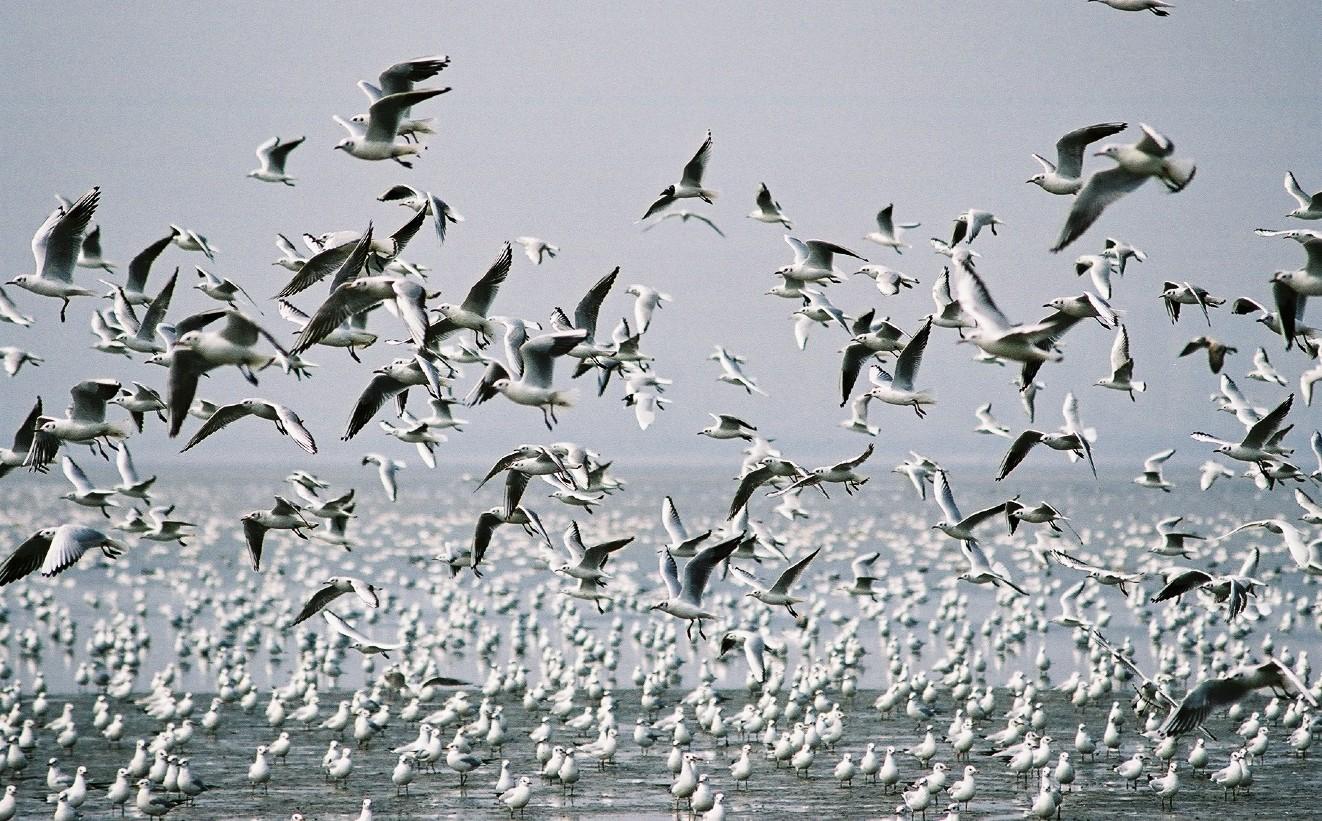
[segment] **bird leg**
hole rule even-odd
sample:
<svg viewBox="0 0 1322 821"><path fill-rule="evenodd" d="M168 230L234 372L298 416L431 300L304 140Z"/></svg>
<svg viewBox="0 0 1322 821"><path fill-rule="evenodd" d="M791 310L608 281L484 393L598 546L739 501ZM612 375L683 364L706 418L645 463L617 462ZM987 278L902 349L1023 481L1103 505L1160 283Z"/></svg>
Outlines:
<svg viewBox="0 0 1322 821"><path fill-rule="evenodd" d="M406 161L399 157L393 157L392 159L403 167L411 169L413 167L411 162Z"/></svg>
<svg viewBox="0 0 1322 821"><path fill-rule="evenodd" d="M62 305L60 315L60 321L63 323L66 319L66 311L71 301L67 298L62 298Z"/></svg>
<svg viewBox="0 0 1322 821"><path fill-rule="evenodd" d="M916 400L913 404L913 407L916 414L920 419L926 417L926 412Z"/></svg>
<svg viewBox="0 0 1322 821"><path fill-rule="evenodd" d="M250 366L243 364L237 366L246 381L253 386L258 386L258 381Z"/></svg>
<svg viewBox="0 0 1322 821"><path fill-rule="evenodd" d="M544 407L543 406L542 410L544 418L544 422L548 430L553 430L553 424L551 420L551 416L548 408Z"/></svg>

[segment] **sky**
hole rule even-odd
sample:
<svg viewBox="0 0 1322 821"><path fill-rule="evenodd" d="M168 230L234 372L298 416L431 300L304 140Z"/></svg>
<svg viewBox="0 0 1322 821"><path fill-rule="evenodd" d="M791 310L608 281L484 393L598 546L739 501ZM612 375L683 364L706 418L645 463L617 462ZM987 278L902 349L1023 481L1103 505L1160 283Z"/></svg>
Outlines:
<svg viewBox="0 0 1322 821"><path fill-rule="evenodd" d="M943 262L926 244L966 208L990 209L1006 222L998 237L978 237L979 271L1011 320L1038 319L1045 300L1082 291L1071 262L1115 235L1144 249L1150 258L1116 283L1115 306L1124 311L1138 376L1152 386L1137 402L1091 384L1107 374L1111 332L1088 323L1065 337L1066 361L1043 368L1037 427L1056 427L1065 391L1078 394L1085 423L1099 427L1098 457L1110 477L1129 478L1148 452L1177 446L1173 469L1190 471L1211 449L1187 438L1194 428L1235 435L1239 428L1206 402L1216 383L1202 358L1175 359L1185 340L1210 331L1195 312L1172 327L1157 297L1164 279L1192 281L1227 299L1244 294L1267 303L1269 273L1301 264L1296 244L1252 236L1253 227L1287 227L1283 172L1291 168L1308 190L1322 189L1316 78L1322 74L1309 1L1183 0L1165 20L1077 0L949 1L800 4L415 4L366 8L360 4L178 4L161 9L25 5L7 11L8 46L2 51L6 203L0 211L0 270L6 278L32 270L28 241L61 193L72 198L100 184L104 254L123 264L175 222L206 234L221 251L215 263L171 247L156 264L151 291L178 265L183 287L199 264L238 281L261 300L265 327L293 339L268 297L283 284L274 235L400 226L410 213L374 198L398 182L435 191L466 217L441 248L428 228L404 255L432 269L429 283L457 302L511 237L534 234L562 247L560 257L536 268L519 254L494 311L545 320L553 306L572 307L591 284L618 264L623 272L601 315L604 330L633 310L624 286L643 282L674 296L643 341L674 402L648 432L640 431L615 386L599 399L584 378L580 402L549 435L537 411L499 400L461 412L472 423L439 451L443 465L489 462L515 442L578 441L613 459L734 463L734 445L693 436L713 411L742 416L802 463L824 464L858 453L866 439L837 427L840 330L815 329L804 353L794 347L790 301L763 295L790 254L779 228L745 218L763 181L794 221L794 236L831 240L922 280L914 291L883 298L864 277L831 287L827 295L851 316L871 308L912 330L931 309L930 287ZM1116 205L1065 254L1047 254L1070 203L1024 183L1063 132L1086 124L1116 120L1154 125L1199 165L1195 183L1173 196L1150 184ZM880 459L892 465L913 448L946 463L998 460L1005 441L972 434L974 408L985 401L1015 431L1025 426L1009 369L977 364L950 331L936 330L919 378L940 400L927 417L873 403ZM0 429L15 428L37 394L58 409L76 380L106 376L164 387L165 371L89 350L88 299L60 326L57 302L7 289L37 324L27 329L0 324L0 345L17 344L46 357L45 365L0 382ZM221 401L256 395L290 404L307 420L330 463L376 450L413 461L413 451L371 426L350 443L336 441L354 397L396 349L378 343L355 366L343 351L315 348L316 378L301 383L271 371L252 389L231 369L205 380L200 395ZM361 161L331 149L344 135L331 119L365 110L356 85L398 60L441 52L453 62L434 82L455 90L414 110L438 126L414 168ZM729 236L672 220L645 232L634 222L698 147L709 128L715 136L707 182L722 194L706 212ZM1292 378L1307 362L1251 321L1214 310L1212 335L1240 348L1226 368L1259 404L1275 404L1284 392L1242 379L1257 344ZM237 462L309 464L291 444L250 419L182 458ZM272 136L308 138L289 160L295 188L248 180L256 146ZM863 241L879 208L893 201L897 219L921 222L903 256ZM716 343L748 357L747 370L770 396L751 396L715 380L720 370L705 358ZM132 441L140 463L180 464L160 424ZM179 288L171 318L214 306L200 292ZM378 313L372 329L392 338L401 331ZM295 301L310 311L325 292L316 288ZM1297 404L1296 418L1311 429L1319 414ZM470 367L458 394L478 376Z"/></svg>

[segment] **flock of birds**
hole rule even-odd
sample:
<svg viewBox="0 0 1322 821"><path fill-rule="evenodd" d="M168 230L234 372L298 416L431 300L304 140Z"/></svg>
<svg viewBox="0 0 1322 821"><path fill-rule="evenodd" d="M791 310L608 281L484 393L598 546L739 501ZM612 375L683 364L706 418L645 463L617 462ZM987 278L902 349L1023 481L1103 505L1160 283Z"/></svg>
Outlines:
<svg viewBox="0 0 1322 821"><path fill-rule="evenodd" d="M397 184L378 199L403 206L409 217L387 236L373 225L277 241L289 281L270 298L295 331L291 343L255 316L260 301L238 282L197 266L195 287L212 306L182 317L172 312L179 270L149 285L155 261L170 248L214 261L221 252L200 232L175 225L131 260L124 280L102 253L98 188L55 208L32 238L35 268L0 287L0 322L29 327L24 298L59 300L61 323L74 305L89 304L96 351L151 365L132 383L88 375L59 416L34 396L15 412L13 446L0 450L0 477L12 485L58 463L72 489L61 497L78 508L29 532L0 564L0 586L71 571L88 552L132 562L142 539L180 552L223 539L219 529L186 521L134 464L129 441L162 433L200 454L242 435L228 429L249 417L269 423L303 453L317 454L316 435L295 408L257 396L201 397L205 378L234 367L254 389L272 373L303 380L315 373L307 355L339 348L355 361L388 343L399 353L369 373L341 434L351 441L390 406L378 427L433 469L438 447L470 423L455 414L495 400L537 409L549 431L579 398L556 370L593 378L598 397L614 382L645 431L671 400L644 343L673 297L641 283L626 287L632 314L606 335L597 321L621 271L605 274L568 310L553 306L546 320L495 313L518 244L532 266L556 259L558 246L528 235L505 244L459 302L444 302L421 265L404 257L428 221L439 244L463 218L435 193ZM1076 773L1067 752L1053 765L1039 679L989 680L974 643L1010 622L1068 630L1087 659L1060 688L1077 707L1116 693L1103 744L1118 751L1122 725L1137 715L1149 743L1115 769L1124 782L1148 785L1164 806L1182 789L1175 743L1264 689L1277 696L1238 730L1243 742L1212 777L1229 795L1247 787L1267 745L1268 726L1283 722L1299 755L1310 747L1319 691L1306 654L1252 646L1250 625L1271 617L1272 603L1295 602L1300 621L1318 604L1285 589L1322 575L1322 544L1302 525L1321 525L1322 433L1310 434L1315 469L1288 443L1322 373L1322 330L1303 324L1307 298L1322 295L1322 231L1258 229L1303 246L1305 265L1270 277L1270 297L1233 299L1230 310L1265 327L1248 376L1276 394L1258 408L1224 369L1236 350L1202 332L1179 355L1205 351L1218 391L1194 440L1211 445L1200 488L1243 474L1286 509L1229 529L1211 545L1248 531L1261 538L1231 574L1193 544L1205 538L1171 519L1159 525L1158 568L1143 569L1078 532L1060 502L996 498L968 515L959 508L948 469L916 453L893 469L940 509L923 546L961 558L941 587L949 654L930 670L913 670L897 642L889 646L889 681L875 705L927 725L939 700L959 706L944 738L930 730L910 753L925 767L945 748L958 760L987 744L1030 789L1026 815L1059 816ZM673 799L704 819L726 818L726 795L784 765L801 777L842 738L863 665L857 625L903 615L900 559L872 550L833 558L851 562L853 578L833 589L859 606L832 643L818 643L823 597L805 589L827 544L789 543L749 509L766 507L793 525L809 517L806 498L862 491L874 451L810 468L778 451L759 426L722 412L699 435L745 446L724 522L700 533L684 526L672 497L663 498L655 589L613 568L638 534L595 540L573 517L609 509L624 484L601 452L569 441L512 445L477 484L504 483L500 504L465 515L473 536L438 559L451 571L443 601L472 613L461 572L476 586L500 557L502 527L527 534L518 557L536 588L566 578L554 619L582 627L576 601L602 613L637 613L628 631L648 648L633 679L643 695L631 742L643 750L669 739ZM348 734L363 748L394 723L420 723L416 740L396 747L395 789L440 766L456 773L459 789L491 772L499 805L522 815L541 776L569 794L583 777L582 760L607 766L630 734L618 731L611 664L626 624L617 618L605 643L579 634L574 646L551 647L532 618L519 620L508 665L490 664L476 711L461 688L430 714L426 702L466 683L440 670L420 612L398 611L399 634L371 636L334 607L372 625L395 600L384 581L336 572L266 619L286 631L315 618L328 632L298 630L300 664L267 705L267 716ZM982 254L1008 223L975 207L956 215L950 235L930 240L944 267L933 283L934 312L910 321L842 310L826 294L854 274L871 278L884 300L919 281L835 242L784 235L793 256L767 294L793 302L793 335L836 334L841 347L839 403L852 409L842 427L875 438L874 402L922 417L937 400L920 375L925 351L936 335L972 345L979 361L1014 365L1028 426L1016 433L980 406L975 431L1007 441L996 481L1053 450L1092 469L1099 436L1069 393L1058 429L1036 424L1039 378L1064 359L1063 336L1094 323L1115 337L1098 385L1137 401L1145 389L1116 296L1127 267L1147 260L1141 249L1110 237L1073 263L1090 288L1048 301L1043 318L1015 323L996 306ZM1134 141L1095 145L1132 129L1111 121L1067 132L1028 183L1068 200L1053 253L1087 237L1097 219L1150 179L1175 194L1194 182L1196 169L1158 129L1138 125ZM181 752L194 731L192 696L176 691L177 666L167 666L136 704L163 726L101 790L51 758L44 783L57 821L129 806L154 818L206 797L208 786ZM414 112L450 89L426 86L450 61L440 55L396 63L363 88L369 113L336 121L350 133L336 147L355 159L411 166L434 127ZM292 554L290 537L348 549L359 542L356 491L335 492L313 472L297 469L269 506L231 514L227 527L241 532L253 573L269 572L271 545ZM79 668L78 682L102 689L91 725L110 743L119 743L145 649L139 611L97 622L94 656ZM830 772L844 786L857 778L899 788L899 818L942 806L956 820L976 798L978 766L955 772L944 761L904 788L894 748L871 742L860 756L846 751ZM71 753L79 735L72 707L48 723L44 681L25 705L17 685L0 690L1 769L17 777L43 735ZM1150 602L1174 602L1155 671L1143 673L1131 641L1111 645L1101 596L1141 599L1150 578L1161 580ZM701 206L718 198L705 181L714 141L710 131L683 170L642 212L642 224L696 221L725 236ZM195 726L214 735L228 709L252 710L258 699L240 643L205 649L217 666L216 698ZM391 664L327 719L317 709L317 679L350 650ZM548 714L531 733L542 772L521 776L481 754L511 744L500 702L511 699ZM1158 292L1172 322L1206 323L1228 301L1189 281L1165 281ZM723 793L690 746L695 735L746 738ZM254 180L293 187L288 168L303 140L274 138L260 146ZM707 663L745 660L751 700L728 716ZM288 731L257 749L246 778L265 791L299 734ZM900 222L887 204L865 240L899 256L917 222ZM719 382L763 395L745 356L715 345ZM388 502L396 503L404 461L391 453L366 453ZM978 628L959 583L990 586L1002 614ZM1037 532L1031 575L996 550L1021 527ZM1295 221L1322 220L1322 199L1286 175ZM793 223L763 183L749 218L790 231ZM328 780L343 785L353 770L353 750L335 740L322 761ZM685 644L703 655L699 686L674 700ZM1174 448L1150 456L1134 483L1169 493L1163 466ZM780 630L796 628L819 655L792 669ZM9 377L44 361L38 353L12 343L0 348ZM1314 363L1287 377L1267 357L1270 344ZM114 460L120 483L100 488L87 472L99 457ZM1148 0L1100 0L1116 9L1166 14L1169 4ZM23 608L53 609L34 583L15 598ZM20 783L0 798L0 821L17 817ZM1201 736L1187 758L1196 773L1210 766ZM535 675L520 660L528 641L542 642ZM1082 758L1098 748L1081 724L1073 745ZM1062 588L1067 578L1058 616L1043 617L1049 591ZM1262 570L1279 544L1288 558L1282 570ZM108 292L92 290L80 269L97 269ZM779 572L760 580L749 563L776 562ZM469 366L481 372L463 393L456 389ZM287 572L281 584L305 585L314 576ZM570 519L558 540L544 521ZM315 560L282 554L283 567ZM669 697L675 712L654 721Z"/></svg>

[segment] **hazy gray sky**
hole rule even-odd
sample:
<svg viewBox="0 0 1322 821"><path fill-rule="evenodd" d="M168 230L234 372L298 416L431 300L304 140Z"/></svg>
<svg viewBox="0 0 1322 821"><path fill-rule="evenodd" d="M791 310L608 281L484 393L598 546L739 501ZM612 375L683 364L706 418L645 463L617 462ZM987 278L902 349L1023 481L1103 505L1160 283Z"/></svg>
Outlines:
<svg viewBox="0 0 1322 821"><path fill-rule="evenodd" d="M1071 263L1113 234L1146 249L1150 259L1116 284L1115 306L1126 311L1138 374L1153 386L1137 403L1090 384L1106 374L1111 333L1083 325L1066 337L1067 360L1044 368L1038 423L1055 427L1065 390L1078 392L1085 421L1100 428L1099 456L1128 459L1108 472L1127 479L1143 454L1171 444L1181 449L1176 464L1196 464L1209 449L1186 438L1194 427L1235 432L1205 401L1215 384L1202 359L1173 359L1184 340L1208 330L1196 314L1172 328L1156 296L1162 279L1192 280L1221 296L1267 298L1268 273L1300 264L1297 245L1252 237L1255 226L1283 227L1292 204L1280 186L1288 168L1311 190L1322 188L1317 91L1316 3L1183 0L1169 19L1122 13L1082 0L1030 2L885 2L816 4L514 4L364 6L360 4L180 4L158 9L22 5L7 10L4 73L6 206L0 213L0 267L8 276L31 270L28 241L60 192L73 197L99 183L105 255L123 264L174 222L198 229L222 249L214 268L265 298L288 276L272 266L274 234L399 226L408 213L373 198L401 181L438 192L467 217L441 250L428 229L406 255L434 269L431 282L453 299L462 295L509 237L532 233L562 246L561 257L535 269L520 254L495 310L544 320L553 305L572 306L590 284L617 264L624 270L601 318L607 329L632 306L622 287L642 281L674 295L644 342L675 404L642 433L614 387L599 400L584 379L582 400L548 436L536 411L499 400L463 413L473 424L441 449L441 461L488 460L512 442L574 439L610 457L735 459L732 445L695 438L708 410L740 414L805 463L856 453L866 440L840 429L835 387L842 333L816 330L805 353L795 350L788 301L762 295L789 254L779 229L744 218L764 180L794 221L797 237L831 239L923 280L915 291L885 300L865 278L831 288L830 298L852 315L873 307L910 329L931 309L929 288L941 265L925 237L948 236L951 217L972 206L992 210L1007 223L1000 237L979 237L980 271L1012 320L1035 319L1044 300L1082 290ZM1190 189L1170 197L1150 185L1117 205L1082 240L1058 257L1047 253L1070 202L1024 184L1060 133L1108 119L1151 123L1199 163ZM877 461L893 465L911 446L946 462L971 453L997 458L1004 441L973 436L973 408L988 398L1006 424L1024 426L1009 370L975 364L949 331L931 343L922 376L941 400L925 421L900 408L874 406L873 421L884 428ZM356 160L330 149L343 135L330 118L365 109L354 81L373 78L392 61L437 52L451 54L453 65L436 80L455 91L419 108L440 127L414 169ZM89 301L76 303L65 326L56 322L57 303L9 290L39 322L29 330L0 325L0 344L19 344L47 357L45 366L0 383L0 414L6 437L38 392L58 408L77 379L106 375L164 386L165 371L87 350ZM413 461L413 452L370 427L348 446L336 441L354 396L394 350L379 344L355 367L341 351L313 349L317 378L302 384L271 371L254 390L229 369L204 382L200 395L221 400L258 394L289 403L308 420L329 460L381 449ZM708 128L716 135L708 181L723 194L709 213L730 236L723 240L701 225L670 222L644 234L633 222L696 149ZM254 422L199 447L198 457L311 461ZM1221 309L1210 333L1241 348L1226 372L1242 377L1255 344L1264 344L1291 377L1305 362L1253 324ZM290 159L296 189L247 180L257 144L276 135L309 138ZM900 219L922 221L903 257L860 240L887 201ZM770 399L715 382L718 369L704 358L716 342L743 354ZM153 291L177 264L185 286L202 257L170 248L156 264ZM134 444L148 467L173 450L156 424ZM181 287L172 317L212 306L202 295ZM285 335L291 328L264 302L266 326ZM1280 392L1244 385L1264 405ZM398 329L378 314L375 329L393 337ZM299 301L310 310L324 291L318 288Z"/></svg>

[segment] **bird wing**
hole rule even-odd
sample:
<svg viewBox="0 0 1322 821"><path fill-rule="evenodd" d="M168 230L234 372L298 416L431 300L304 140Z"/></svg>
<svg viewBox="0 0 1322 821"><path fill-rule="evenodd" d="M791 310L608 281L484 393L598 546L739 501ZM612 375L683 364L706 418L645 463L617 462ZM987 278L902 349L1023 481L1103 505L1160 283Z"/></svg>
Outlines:
<svg viewBox="0 0 1322 821"><path fill-rule="evenodd" d="M890 203L879 211L876 216L876 220L878 227L880 233L886 236L894 236L893 214L893 203Z"/></svg>
<svg viewBox="0 0 1322 821"><path fill-rule="evenodd" d="M741 533L722 542L705 548L698 552L683 568L682 595L694 603L700 602L711 574L715 567L729 558L738 547L745 535Z"/></svg>
<svg viewBox="0 0 1322 821"><path fill-rule="evenodd" d="M1120 166L1093 173L1076 197L1059 236L1051 251L1058 252L1069 245L1085 232L1100 216L1105 208L1136 189L1146 180L1145 176L1131 173Z"/></svg>
<svg viewBox="0 0 1322 821"><path fill-rule="evenodd" d="M378 304L382 301L378 295L367 289L350 286L354 283L350 282L337 287L316 311L298 335L298 340L291 350L295 354L301 353L326 337L352 316Z"/></svg>
<svg viewBox="0 0 1322 821"><path fill-rule="evenodd" d="M1081 176L1084 151L1089 144L1123 131L1127 127L1127 123L1113 122L1087 126L1071 131L1059 139L1056 144L1058 162L1057 169L1061 176L1069 178L1077 178Z"/></svg>
<svg viewBox="0 0 1322 821"><path fill-rule="evenodd" d="M74 525L61 525L54 533L40 570L42 575L50 577L58 574L75 564L93 546L106 541L104 534L92 528ZM113 557L118 555L121 551L117 549L107 553Z"/></svg>
<svg viewBox="0 0 1322 821"><path fill-rule="evenodd" d="M1125 366L1132 363L1132 358L1129 351L1129 339L1127 329L1123 324L1119 324L1110 355L1110 363L1112 371L1116 372Z"/></svg>
<svg viewBox="0 0 1322 821"><path fill-rule="evenodd" d="M30 450L38 419L42 414L42 400L38 398L25 420L15 432L12 442L12 450L16 453L26 453Z"/></svg>
<svg viewBox="0 0 1322 821"><path fill-rule="evenodd" d="M428 79L446 68L451 60L447 55L440 54L403 61L392 65L378 76L380 86L379 93L387 95L411 90L414 83Z"/></svg>
<svg viewBox="0 0 1322 821"><path fill-rule="evenodd" d="M489 546L492 536L496 530L504 521L500 514L491 509L480 513L475 527L473 541L471 557L471 563L475 573Z"/></svg>
<svg viewBox="0 0 1322 821"><path fill-rule="evenodd" d="M1178 597L1213 581L1213 577L1204 571L1196 569L1189 569L1179 573L1172 578L1151 598L1151 602L1159 602Z"/></svg>
<svg viewBox="0 0 1322 821"><path fill-rule="evenodd" d="M195 433L181 450L182 452L190 449L211 435L232 423L253 413L250 407L241 402L218 407Z"/></svg>
<svg viewBox="0 0 1322 821"><path fill-rule="evenodd" d="M677 598L681 593L681 584L679 578L677 564L669 550L663 550L659 562L659 571L668 592L669 598Z"/></svg>
<svg viewBox="0 0 1322 821"><path fill-rule="evenodd" d="M91 379L77 383L70 391L72 402L67 412L70 418L78 421L97 422L104 422L106 402L118 393L120 385L117 381L109 379Z"/></svg>
<svg viewBox="0 0 1322 821"><path fill-rule="evenodd" d="M1058 549L1053 549L1048 551L1048 555L1054 557L1060 564L1073 569L1085 572L1106 572L1106 569L1091 563L1065 551Z"/></svg>
<svg viewBox="0 0 1322 821"><path fill-rule="evenodd" d="M863 364L875 354L865 345L858 343L851 343L845 347L843 354L840 375L841 406L847 403Z"/></svg>
<svg viewBox="0 0 1322 821"><path fill-rule="evenodd" d="M285 433L291 438L306 452L310 454L317 454L317 447L314 439L297 413L286 406L273 403L278 419L284 428Z"/></svg>
<svg viewBox="0 0 1322 821"><path fill-rule="evenodd" d="M388 374L377 374L370 381L357 400L341 439L348 440L357 434L374 416L389 398L397 395L408 387L404 384Z"/></svg>
<svg viewBox="0 0 1322 821"><path fill-rule="evenodd" d="M1033 447L1040 443L1044 433L1031 429L1027 429L1014 439L1002 460L997 477L998 480L1005 477L1024 460ZM958 519L951 519L950 521L958 521Z"/></svg>
<svg viewBox="0 0 1322 821"><path fill-rule="evenodd" d="M602 568L611 554L622 549L633 541L634 537L630 537L608 541L587 548L584 552L582 559L582 563L590 567Z"/></svg>
<svg viewBox="0 0 1322 821"><path fill-rule="evenodd" d="M487 314L500 286L505 280L510 270L512 261L512 252L510 243L506 242L501 253L478 282L472 286L462 304L464 310L484 316Z"/></svg>
<svg viewBox="0 0 1322 821"><path fill-rule="evenodd" d="M269 147L265 153L269 159L270 167L278 173L283 173L285 164L288 156L291 152L305 141L305 137L300 137L294 140L281 142L277 136L274 144ZM258 153L259 158L263 156L263 151L259 148Z"/></svg>
<svg viewBox="0 0 1322 821"><path fill-rule="evenodd" d="M683 185L693 187L701 187L703 174L710 155L712 144L712 133L708 131L704 142L689 162L685 165L681 179Z"/></svg>
<svg viewBox="0 0 1322 821"><path fill-rule="evenodd" d="M952 489L948 480L948 476L944 470L937 470L936 491L937 501L947 522L956 523L962 520L962 516L954 498Z"/></svg>
<svg viewBox="0 0 1322 821"><path fill-rule="evenodd" d="M980 329L993 333L1002 333L1011 327L1008 320L996 305L982 279L970 268L964 267L957 284L958 301L962 310L976 321Z"/></svg>
<svg viewBox="0 0 1322 821"><path fill-rule="evenodd" d="M84 494L94 489L84 471L66 454L62 459L62 469L64 474L73 486L78 494Z"/></svg>
<svg viewBox="0 0 1322 821"><path fill-rule="evenodd" d="M285 298L296 294L310 287L331 274L340 270L358 248L359 243L348 242L341 245L320 251L307 259L286 285L276 294L276 298ZM364 251L363 260L359 260L359 269L367 256ZM355 269L354 276L358 273Z"/></svg>
<svg viewBox="0 0 1322 821"><path fill-rule="evenodd" d="M169 234L153 242L135 256L129 263L127 279L125 287L130 291L141 293L145 290L146 282L152 265L166 247L172 243L174 235Z"/></svg>
<svg viewBox="0 0 1322 821"><path fill-rule="evenodd" d="M960 527L966 529L971 530L975 528L980 524L993 516L1003 513L1007 504L1003 502L998 504L975 512L969 515L959 522Z"/></svg>
<svg viewBox="0 0 1322 821"><path fill-rule="evenodd" d="M32 573L42 566L51 545L55 529L42 529L31 535L16 548L0 565L0 586L8 585Z"/></svg>
<svg viewBox="0 0 1322 821"><path fill-rule="evenodd" d="M642 217L639 221L643 221L669 207L677 199L667 193L663 193L649 206Z"/></svg>
<svg viewBox="0 0 1322 821"><path fill-rule="evenodd" d="M681 520L673 500L670 496L665 496L662 505L662 523L671 543L679 545L688 539L687 532Z"/></svg>
<svg viewBox="0 0 1322 821"><path fill-rule="evenodd" d="M1173 447L1151 455L1144 462L1144 473L1159 473L1162 465L1173 456L1176 451Z"/></svg>
<svg viewBox="0 0 1322 821"><path fill-rule="evenodd" d="M267 528L259 523L251 519L243 519L243 528L249 559L255 571L260 571L260 564L264 539Z"/></svg>
<svg viewBox="0 0 1322 821"><path fill-rule="evenodd" d="M363 645L373 645L377 643L353 627L337 614L329 610L321 610L323 617L336 632L345 636L355 643Z"/></svg>
<svg viewBox="0 0 1322 821"><path fill-rule="evenodd" d="M318 589L304 605L293 621L288 626L292 628L319 612L344 592L332 584Z"/></svg>
<svg viewBox="0 0 1322 821"><path fill-rule="evenodd" d="M611 271L590 288L579 301L578 307L574 308L574 327L582 331L587 331L586 341L591 342L596 335L596 317L602 306L602 302L607 294L615 284L615 278L620 275L620 269L617 265L615 270Z"/></svg>
<svg viewBox="0 0 1322 821"><path fill-rule="evenodd" d="M797 580L806 568L821 551L820 547L788 568L780 575L769 590L770 593L787 594L790 588Z"/></svg>
<svg viewBox="0 0 1322 821"><path fill-rule="evenodd" d="M582 329L573 331L543 334L533 338L523 344L520 349L524 362L523 380L532 385L548 389L552 383L554 362L555 358L566 354L584 340L586 333Z"/></svg>
<svg viewBox="0 0 1322 821"><path fill-rule="evenodd" d="M149 305L136 331L136 336L143 340L150 340L156 333L158 327L165 317L172 299L178 275L178 267Z"/></svg>
<svg viewBox="0 0 1322 821"><path fill-rule="evenodd" d="M1251 690L1235 677L1205 680L1189 691L1176 708L1175 707L1157 732L1162 737L1181 735L1197 728L1208 718L1215 709L1233 704L1245 696Z"/></svg>
<svg viewBox="0 0 1322 821"><path fill-rule="evenodd" d="M1246 448L1261 448L1272 437L1283 422L1290 411L1295 394L1291 394L1274 409L1251 427L1246 434L1242 443Z"/></svg>
<svg viewBox="0 0 1322 821"><path fill-rule="evenodd" d="M912 390L917 377L922 358L930 333L932 323L930 317L922 328L914 334L899 355L896 361L893 383L897 389Z"/></svg>
<svg viewBox="0 0 1322 821"><path fill-rule="evenodd" d="M756 489L772 478L773 472L769 467L763 466L752 470L744 474L740 479L740 483L732 500L729 510L728 518L733 518L740 509L744 508Z"/></svg>
<svg viewBox="0 0 1322 821"><path fill-rule="evenodd" d="M68 284L72 283L72 276L81 247L83 237L99 203L99 188L93 188L63 213L55 212L46 220L32 240L32 249L36 263L36 272L39 277Z"/></svg>
<svg viewBox="0 0 1322 821"><path fill-rule="evenodd" d="M447 87L435 89L423 89L388 93L369 106L369 120L364 138L369 142L393 143L397 135L400 122L406 111L414 105L452 90Z"/></svg>
<svg viewBox="0 0 1322 821"><path fill-rule="evenodd" d="M201 374L210 367L198 353L188 348L173 348L169 369L167 387L167 401L170 419L169 436L173 438L178 435L196 393L197 385Z"/></svg>

